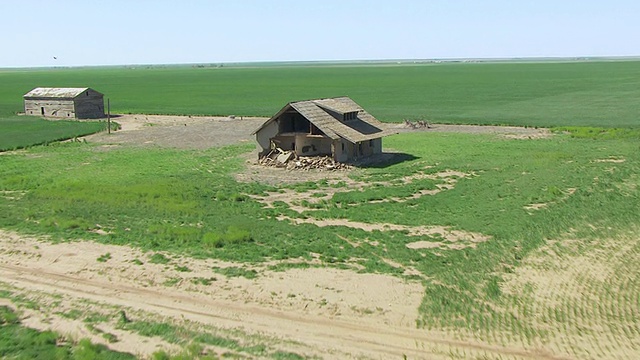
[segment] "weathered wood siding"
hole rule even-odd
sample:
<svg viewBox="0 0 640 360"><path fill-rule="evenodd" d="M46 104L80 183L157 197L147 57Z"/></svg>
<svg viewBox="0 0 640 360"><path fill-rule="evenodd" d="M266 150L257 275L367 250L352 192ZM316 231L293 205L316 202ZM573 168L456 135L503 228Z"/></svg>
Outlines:
<svg viewBox="0 0 640 360"><path fill-rule="evenodd" d="M25 99L25 114L27 115L51 117L68 118L76 118L75 107L74 101L71 99L63 99L59 100L51 99Z"/></svg>
<svg viewBox="0 0 640 360"><path fill-rule="evenodd" d="M382 138L378 138L356 143L355 144L343 139L341 140L334 141L332 147L334 159L339 162L346 162L373 155L382 153Z"/></svg>
<svg viewBox="0 0 640 360"><path fill-rule="evenodd" d="M81 94L74 98L75 112L77 118L82 119L97 118L101 118L105 117L104 104L103 95L95 91L88 89Z"/></svg>

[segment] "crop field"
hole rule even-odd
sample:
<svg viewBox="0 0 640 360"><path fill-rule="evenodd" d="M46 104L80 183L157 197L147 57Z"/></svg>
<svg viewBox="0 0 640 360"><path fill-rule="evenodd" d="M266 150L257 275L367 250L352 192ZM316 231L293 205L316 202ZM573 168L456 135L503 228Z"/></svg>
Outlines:
<svg viewBox="0 0 640 360"><path fill-rule="evenodd" d="M167 134L173 128L201 130L215 120L189 123L188 116L165 128L150 117L146 127L96 135L81 141L55 143L0 153L0 333L18 333L22 346L0 336L0 356L14 356L33 344L63 355L85 352L106 358L258 358L281 359L326 358L489 359L636 359L640 353L640 211L640 163L637 92L639 62L541 64L475 64L365 67L60 69L49 71L0 71L1 102L7 119L16 105L7 100L7 89L40 85L79 86L81 80L110 95L116 112L148 113L270 115L292 99L330 96L342 89L377 117L391 121L423 117L438 122L496 123L554 127L540 136L411 130L384 139L383 161L346 171L291 171L255 166L250 133L232 145L217 143L211 147L163 147L159 141L121 142L126 131ZM464 80L485 84L464 90ZM214 125L240 128L237 123L220 121ZM66 348L50 348L61 341Z"/></svg>
<svg viewBox="0 0 640 360"><path fill-rule="evenodd" d="M0 151L12 150L34 145L42 144L81 136L98 132L106 129L106 122L90 122L68 121L63 120L55 121L47 121L36 117L14 116L8 116L0 119L0 126L2 130L0 133Z"/></svg>
<svg viewBox="0 0 640 360"><path fill-rule="evenodd" d="M38 86L67 87L92 87L110 97L114 113L270 116L288 102L321 97L349 96L381 120L393 122L422 119L440 123L501 124L525 126L571 126L640 127L638 116L640 105L636 100L640 97L640 61L619 62L513 63L421 64L338 65L246 67L141 66L122 68L49 69L41 70L0 70L0 116L21 111L23 94Z"/></svg>

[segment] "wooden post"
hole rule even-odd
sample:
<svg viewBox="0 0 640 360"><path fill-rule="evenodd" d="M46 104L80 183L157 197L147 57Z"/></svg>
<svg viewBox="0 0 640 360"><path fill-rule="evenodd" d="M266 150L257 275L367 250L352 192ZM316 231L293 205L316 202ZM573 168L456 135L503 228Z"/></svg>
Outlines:
<svg viewBox="0 0 640 360"><path fill-rule="evenodd" d="M108 97L107 102L107 114L108 130L108 134L112 133L111 132L111 128L110 113L110 100Z"/></svg>

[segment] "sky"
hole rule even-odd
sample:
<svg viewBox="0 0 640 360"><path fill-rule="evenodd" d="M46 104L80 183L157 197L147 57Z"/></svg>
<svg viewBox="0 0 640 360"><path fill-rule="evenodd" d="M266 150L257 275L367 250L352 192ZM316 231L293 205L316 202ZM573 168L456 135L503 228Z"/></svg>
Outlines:
<svg viewBox="0 0 640 360"><path fill-rule="evenodd" d="M0 0L0 67L83 66L141 64L174 64L283 61L487 58L538 57L640 56L640 1L636 0L359 0L224 0L106 0Z"/></svg>

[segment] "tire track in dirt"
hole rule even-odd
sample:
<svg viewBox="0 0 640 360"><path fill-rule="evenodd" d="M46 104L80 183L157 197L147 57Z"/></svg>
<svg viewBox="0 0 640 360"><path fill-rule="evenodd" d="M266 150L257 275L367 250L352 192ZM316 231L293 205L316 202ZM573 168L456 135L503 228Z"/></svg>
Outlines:
<svg viewBox="0 0 640 360"><path fill-rule="evenodd" d="M389 356L400 358L405 355L409 358L428 358L447 357L446 352L439 354L429 350L442 346L461 349L480 354L504 355L532 359L565 359L543 351L530 352L520 349L502 347L473 342L458 341L428 335L427 330L393 327L381 328L323 317L311 316L304 314L289 313L241 303L216 300L203 300L179 294L167 294L148 289L104 281L95 281L53 272L40 268L29 268L5 264L0 264L0 274L2 279L18 287L55 293L61 293L76 298L82 298L109 304L129 307L140 310L151 311L177 319L182 318L219 327L245 329L248 333L256 332L269 334L279 338L296 341L309 346L311 352L321 356L329 354L334 358L338 353L348 357L358 357L389 358Z"/></svg>

